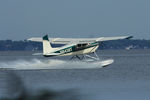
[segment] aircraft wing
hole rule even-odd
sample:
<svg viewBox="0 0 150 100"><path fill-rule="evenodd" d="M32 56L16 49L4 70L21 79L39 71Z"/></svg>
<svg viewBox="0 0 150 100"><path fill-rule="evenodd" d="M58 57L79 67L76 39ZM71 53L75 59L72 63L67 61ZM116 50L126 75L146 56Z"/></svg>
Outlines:
<svg viewBox="0 0 150 100"><path fill-rule="evenodd" d="M100 42L113 40L117 40L126 39L130 39L134 37L132 36L121 36L119 37L101 37L96 39L96 41Z"/></svg>
<svg viewBox="0 0 150 100"><path fill-rule="evenodd" d="M55 44L64 44L77 43L84 43L95 42L96 39L99 39L97 38L49 38L50 43ZM36 37L31 38L27 39L28 41L41 42L43 41L42 38Z"/></svg>
<svg viewBox="0 0 150 100"><path fill-rule="evenodd" d="M50 43L55 44L62 44L77 43L85 43L100 42L113 40L128 39L132 38L134 36L120 36L118 37L106 37L92 38L49 38ZM26 39L30 41L41 42L43 41L42 38L37 37Z"/></svg>

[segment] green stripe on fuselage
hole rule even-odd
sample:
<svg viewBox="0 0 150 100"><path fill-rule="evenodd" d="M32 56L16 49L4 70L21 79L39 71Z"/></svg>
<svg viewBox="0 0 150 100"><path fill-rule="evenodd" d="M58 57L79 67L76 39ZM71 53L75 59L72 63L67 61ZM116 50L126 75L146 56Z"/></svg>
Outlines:
<svg viewBox="0 0 150 100"><path fill-rule="evenodd" d="M56 53L61 53L61 55L64 54L78 51L86 49L99 45L99 43L97 42L93 42L95 43L91 43L90 45L80 48L77 48L77 45L74 45L60 50L53 52Z"/></svg>

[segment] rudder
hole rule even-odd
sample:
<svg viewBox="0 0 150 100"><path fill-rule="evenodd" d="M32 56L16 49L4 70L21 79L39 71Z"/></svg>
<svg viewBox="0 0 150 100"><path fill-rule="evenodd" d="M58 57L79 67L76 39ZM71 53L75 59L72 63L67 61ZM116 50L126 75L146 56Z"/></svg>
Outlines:
<svg viewBox="0 0 150 100"><path fill-rule="evenodd" d="M52 48L48 38L48 35L45 35L43 38L43 55L47 54L53 51L51 50L54 48Z"/></svg>

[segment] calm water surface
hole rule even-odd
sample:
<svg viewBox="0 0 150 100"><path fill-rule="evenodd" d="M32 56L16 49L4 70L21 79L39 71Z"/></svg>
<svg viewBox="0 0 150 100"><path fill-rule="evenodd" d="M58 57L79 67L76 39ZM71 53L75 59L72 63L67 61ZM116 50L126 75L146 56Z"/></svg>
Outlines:
<svg viewBox="0 0 150 100"><path fill-rule="evenodd" d="M99 69L81 69L76 70L72 69L68 70L52 70L48 69L42 70L25 70L9 71L2 69L0 71L0 97L14 97L23 91L27 91L30 95L34 95L38 93L38 91L43 90L47 90L65 94L59 95L57 99L60 97L61 99L68 100L71 98L75 100L132 100L149 100L150 96L150 50L128 50L130 51L122 50L104 50L102 51L98 51L98 55L103 59L113 58L115 61L113 64L107 67ZM32 56L32 52L0 52L0 68L9 67L25 67L25 66L29 67L38 66L38 67L43 66L43 61L48 60L52 60L49 58L45 58L41 56ZM61 65L59 61L52 62L54 65L68 66L67 61ZM66 57L62 58L58 57L59 58L52 58L61 60L70 59ZM77 66L73 63L74 65L70 64L70 66ZM36 65L37 62L40 65ZM86 64L81 66L87 66Z"/></svg>

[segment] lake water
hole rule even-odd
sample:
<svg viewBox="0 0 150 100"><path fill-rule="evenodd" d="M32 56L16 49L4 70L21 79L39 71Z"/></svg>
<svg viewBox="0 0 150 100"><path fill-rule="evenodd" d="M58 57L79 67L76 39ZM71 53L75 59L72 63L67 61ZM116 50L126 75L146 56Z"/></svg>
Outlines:
<svg viewBox="0 0 150 100"><path fill-rule="evenodd" d="M111 65L107 67L98 69L71 69L67 70L63 69L55 70L49 69L47 67L68 66L89 66L89 64L83 64L82 62L74 63L69 63L69 61L61 61L69 59L68 57L58 57L50 59L51 58L45 58L41 56L32 56L32 52L0 52L0 68L2 68L0 71L0 98L4 97L11 98L15 98L22 93L26 93L30 96L36 96L42 92L40 91L52 91L49 93L55 93L53 100L149 100L150 96L150 50L128 50L130 51L122 50L104 50L98 51L98 55L99 55L101 59L107 59L112 58L115 62ZM30 68L34 67L36 69L28 70L5 70L6 67L13 68ZM47 68L42 70L39 68L43 67ZM50 61L49 66L46 62Z"/></svg>

